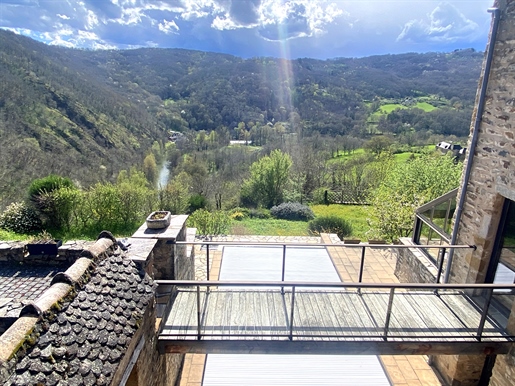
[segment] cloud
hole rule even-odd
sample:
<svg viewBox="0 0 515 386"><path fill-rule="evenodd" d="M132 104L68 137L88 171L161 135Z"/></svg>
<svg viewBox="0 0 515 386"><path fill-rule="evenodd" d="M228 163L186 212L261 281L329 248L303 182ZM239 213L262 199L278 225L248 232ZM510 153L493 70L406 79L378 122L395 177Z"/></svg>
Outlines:
<svg viewBox="0 0 515 386"><path fill-rule="evenodd" d="M160 22L158 25L159 30L165 33L165 34L176 33L179 31L179 28L175 22L176 21L170 20L172 21L163 20L161 24Z"/></svg>
<svg viewBox="0 0 515 386"><path fill-rule="evenodd" d="M211 27L220 31L244 28L256 28L260 36L267 40L282 40L324 33L328 24L332 23L339 17L346 13L335 4L324 0L293 0L287 1L273 0L184 0L184 10L181 14L182 18L189 20L193 17L202 18L212 18Z"/></svg>
<svg viewBox="0 0 515 386"><path fill-rule="evenodd" d="M357 1L327 0L65 0L0 0L0 28L10 29L48 43L84 48L123 48L148 46L189 48L224 52L239 55L285 55L280 50L279 42L287 42L293 57L306 56L327 57L402 52L408 50L425 51L443 48L451 49L486 40L490 16L485 11L492 0L475 0L471 2L460 0L448 0L442 4L440 0L363 0Z"/></svg>
<svg viewBox="0 0 515 386"><path fill-rule="evenodd" d="M470 39L477 34L479 27L477 23L469 19L452 4L446 2L440 4L428 15L426 19L416 19L408 21L397 38L397 41L404 41L416 43L430 42L441 43L450 43L466 39Z"/></svg>

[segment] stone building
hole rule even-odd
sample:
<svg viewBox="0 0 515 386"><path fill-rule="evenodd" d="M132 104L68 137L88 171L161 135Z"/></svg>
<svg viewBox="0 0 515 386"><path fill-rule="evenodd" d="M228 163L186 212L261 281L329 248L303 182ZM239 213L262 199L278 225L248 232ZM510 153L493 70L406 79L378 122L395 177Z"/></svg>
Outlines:
<svg viewBox="0 0 515 386"><path fill-rule="evenodd" d="M470 138L467 146L470 150L465 160L461 187L457 190L456 207L453 221L455 225L449 241L459 245L475 245L477 249L457 249L445 258L445 281L452 283L492 283L503 279L512 282L515 277L515 182L515 92L515 0L496 0L492 10L492 22L489 45L486 53L476 99L476 108L473 113ZM513 384L515 377L515 351L508 355L490 356L435 356L432 362L447 384L460 386L486 384L501 386ZM423 282L434 280L437 271L435 265L418 252L406 253L398 258L396 275L404 281ZM512 307L513 297L509 295L510 300L505 306L508 317L507 328L511 333L515 327L515 313Z"/></svg>
<svg viewBox="0 0 515 386"><path fill-rule="evenodd" d="M186 240L185 216L175 216L170 226L163 230L147 230L145 225L120 248L116 239L108 232L103 232L95 243L79 244L66 244L60 248L58 256L27 256L23 243L0 244L0 273L4 274L14 267L10 284L22 289L10 292L2 287L0 309L0 384L5 386L24 385L137 385L154 386L175 385L185 356L179 354L160 355L157 346L157 332L159 327L161 302L167 302L167 296L157 300L154 278L173 279L191 279L193 274L193 255L185 256L191 249L174 248L174 240ZM31 279L32 284L24 284L15 278Z"/></svg>

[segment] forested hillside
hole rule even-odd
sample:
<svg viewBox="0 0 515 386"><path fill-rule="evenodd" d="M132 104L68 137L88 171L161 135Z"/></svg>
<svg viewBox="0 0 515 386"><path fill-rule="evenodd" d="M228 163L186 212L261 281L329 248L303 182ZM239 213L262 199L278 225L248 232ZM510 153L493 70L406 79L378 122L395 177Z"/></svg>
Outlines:
<svg viewBox="0 0 515 386"><path fill-rule="evenodd" d="M445 135L467 135L483 54L469 50L441 53L391 55L355 59L340 58L329 60L300 59L291 61L269 58L243 59L227 55L175 49L141 49L121 51L84 51L46 45L0 29L0 206L22 194L31 180L53 172L71 178L86 187L99 180L112 180L119 171L141 163L154 141L166 141L169 131L217 133L219 140L261 138L265 129L283 133L297 133L300 137L316 135L366 137L379 132L400 136L433 133ZM393 114L386 114L380 110L386 103L404 108Z"/></svg>

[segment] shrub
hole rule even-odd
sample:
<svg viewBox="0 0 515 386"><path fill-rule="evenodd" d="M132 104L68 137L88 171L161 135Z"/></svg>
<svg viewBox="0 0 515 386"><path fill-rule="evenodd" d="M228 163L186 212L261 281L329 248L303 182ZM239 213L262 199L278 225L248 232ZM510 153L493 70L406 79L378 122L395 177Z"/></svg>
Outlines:
<svg viewBox="0 0 515 386"><path fill-rule="evenodd" d="M41 231L42 223L35 210L22 202L15 202L10 204L0 216L0 228L13 232L24 234L28 233L32 233L36 231Z"/></svg>
<svg viewBox="0 0 515 386"><path fill-rule="evenodd" d="M258 209L251 209L249 212L249 217L252 218L263 219L267 219L271 218L271 216L270 211L264 208L260 208Z"/></svg>
<svg viewBox="0 0 515 386"><path fill-rule="evenodd" d="M295 202L291 202L287 203L283 203L277 206L271 208L270 212L273 217L278 219L295 220L305 221L313 219L315 217L312 211L308 206Z"/></svg>
<svg viewBox="0 0 515 386"><path fill-rule="evenodd" d="M313 220L309 222L308 227L309 231L314 234L327 233L335 233L341 239L352 234L352 227L350 223L346 220L342 218L337 216L332 215L330 216L324 216L318 217Z"/></svg>
<svg viewBox="0 0 515 386"><path fill-rule="evenodd" d="M32 181L28 191L30 200L32 201L35 208L39 213L40 217L44 222L45 226L54 229L60 229L66 226L67 222L63 223L62 220L66 218L66 214L63 215L63 211L59 206L66 204L61 197L56 196L56 192L62 189L66 189L71 190L76 189L70 179L56 175L49 175L49 176Z"/></svg>
<svg viewBox="0 0 515 386"><path fill-rule="evenodd" d="M240 212L232 212L230 215L231 219L238 221L240 221L244 219L245 217L244 213Z"/></svg>
<svg viewBox="0 0 515 386"><path fill-rule="evenodd" d="M55 190L67 187L67 188L71 188L74 186L70 178L63 177L56 175L49 175L49 176L33 180L29 187L28 194L31 199L44 193L49 193Z"/></svg>
<svg viewBox="0 0 515 386"><path fill-rule="evenodd" d="M226 234L228 230L231 223L231 220L229 216L226 212L220 211L210 212L204 209L199 209L189 216L188 221L188 226L197 228L198 235L217 235Z"/></svg>
<svg viewBox="0 0 515 386"><path fill-rule="evenodd" d="M200 209L205 209L207 205L207 201L205 197L200 194L193 194L189 199L189 212L192 213Z"/></svg>
<svg viewBox="0 0 515 386"><path fill-rule="evenodd" d="M246 208L237 207L230 210L229 214L232 220L240 221L249 216L249 210Z"/></svg>

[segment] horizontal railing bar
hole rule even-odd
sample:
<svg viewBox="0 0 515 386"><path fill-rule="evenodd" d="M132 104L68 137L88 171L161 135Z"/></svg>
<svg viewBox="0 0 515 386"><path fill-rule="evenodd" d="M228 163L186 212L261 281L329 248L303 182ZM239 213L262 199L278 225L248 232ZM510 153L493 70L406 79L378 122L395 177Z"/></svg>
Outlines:
<svg viewBox="0 0 515 386"><path fill-rule="evenodd" d="M371 283L315 282L271 281L205 281L183 280L156 280L155 282L159 285L190 286L226 286L230 287L235 286L244 286L261 287L265 286L274 287L308 287L341 288L371 288L388 289L395 288L401 289L405 288L426 289L508 289L515 290L515 284L490 283L478 284L462 284L446 283L442 284L426 283Z"/></svg>
<svg viewBox="0 0 515 386"><path fill-rule="evenodd" d="M453 339L470 340L470 342L478 342L475 336L451 335L388 335L388 339L400 339L429 340L433 343L450 343L442 339ZM337 335L333 334L297 334L293 333L293 338L360 338L375 339L383 341L384 335L346 334ZM229 341L238 339L231 339L234 338L267 337L274 338L282 338L289 339L290 335L288 334L236 334L211 334L202 333L201 336L210 338L219 337ZM176 337L191 337L196 339L198 335L197 333L176 333L166 334L162 333L158 335L160 340ZM515 339L515 335L483 335L482 339L495 339L501 342ZM430 330L429 326L426 330Z"/></svg>
<svg viewBox="0 0 515 386"><path fill-rule="evenodd" d="M240 242L218 241L205 241L199 242L179 241L175 241L175 244L182 245L212 245L235 246L276 246L303 247L309 248L328 247L351 248L372 248L395 249L415 248L416 249L428 249L432 248L434 249L443 248L466 249L475 249L476 245L450 245L446 244L440 245L428 245L424 246L420 245L408 245L386 244L370 244L366 243L356 244L342 244L320 243L299 243L277 242Z"/></svg>
<svg viewBox="0 0 515 386"><path fill-rule="evenodd" d="M442 238L447 242L449 243L450 241L450 236L443 231L439 226L433 223L430 219L425 216L421 214L415 214L415 216L427 225L434 231Z"/></svg>

